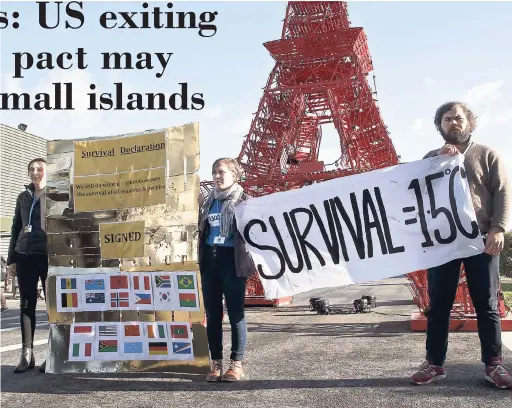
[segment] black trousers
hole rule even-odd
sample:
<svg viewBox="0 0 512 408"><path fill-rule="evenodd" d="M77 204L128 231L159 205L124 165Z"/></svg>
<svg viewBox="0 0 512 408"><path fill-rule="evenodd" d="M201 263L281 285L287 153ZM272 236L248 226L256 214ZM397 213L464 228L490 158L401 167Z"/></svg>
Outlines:
<svg viewBox="0 0 512 408"><path fill-rule="evenodd" d="M426 358L431 364L442 366L445 362L448 344L449 324L450 315L457 289L461 264L464 264L468 288L477 315L478 331L481 347L481 360L488 365L501 364L502 358L501 325L498 310L498 301L497 296L499 285L499 255L491 255L484 253L463 259L457 259L443 265L438 266L428 270L428 285L430 300L430 310L427 315L428 327L427 325Z"/></svg>
<svg viewBox="0 0 512 408"><path fill-rule="evenodd" d="M20 298L20 321L22 341L23 347L29 348L33 348L33 343L36 321L37 290L39 278L41 281L43 290L46 300L46 282L48 270L48 258L44 255L20 255L16 267Z"/></svg>
<svg viewBox="0 0 512 408"><path fill-rule="evenodd" d="M247 279L237 277L236 272L233 247L212 246L206 245L204 258L200 266L202 285L202 290L206 313L207 335L211 358L213 360L223 359L223 338L222 319L223 313L222 296L224 296L231 328L232 340L230 359L242 361L245 353L247 337L247 329L244 310L246 285Z"/></svg>

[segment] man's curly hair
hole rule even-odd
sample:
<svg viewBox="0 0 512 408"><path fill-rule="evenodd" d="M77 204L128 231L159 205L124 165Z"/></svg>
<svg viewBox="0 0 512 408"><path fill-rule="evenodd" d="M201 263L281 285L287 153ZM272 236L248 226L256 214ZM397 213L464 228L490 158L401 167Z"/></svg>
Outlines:
<svg viewBox="0 0 512 408"><path fill-rule="evenodd" d="M469 127L469 132L472 133L476 128L477 123L476 122L477 117L473 113L469 107L465 103L456 101L451 101L453 102L448 102L439 107L436 112L434 118L434 123L438 131L441 131L441 125L442 119L445 113L449 111L458 106L461 107L468 121Z"/></svg>

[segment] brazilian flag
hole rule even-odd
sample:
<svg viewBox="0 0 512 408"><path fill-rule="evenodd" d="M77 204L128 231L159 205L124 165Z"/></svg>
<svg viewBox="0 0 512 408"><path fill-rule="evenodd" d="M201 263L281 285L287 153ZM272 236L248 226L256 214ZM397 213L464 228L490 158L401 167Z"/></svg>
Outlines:
<svg viewBox="0 0 512 408"><path fill-rule="evenodd" d="M195 289L194 279L194 275L180 275L178 278L178 289Z"/></svg>

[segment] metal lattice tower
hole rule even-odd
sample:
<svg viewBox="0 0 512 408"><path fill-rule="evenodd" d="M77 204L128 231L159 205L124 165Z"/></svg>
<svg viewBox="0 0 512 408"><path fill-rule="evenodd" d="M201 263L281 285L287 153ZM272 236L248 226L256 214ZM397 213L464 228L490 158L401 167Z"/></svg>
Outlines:
<svg viewBox="0 0 512 408"><path fill-rule="evenodd" d="M366 77L373 69L363 28L350 27L346 2L288 2L281 39L264 44L276 62L268 80L256 114L244 142L238 159L244 169L244 187L250 195L258 196L303 186L307 184L381 168L399 163L398 158L381 117ZM339 134L341 156L335 169L329 169L317 160L322 136L321 124L333 123Z"/></svg>

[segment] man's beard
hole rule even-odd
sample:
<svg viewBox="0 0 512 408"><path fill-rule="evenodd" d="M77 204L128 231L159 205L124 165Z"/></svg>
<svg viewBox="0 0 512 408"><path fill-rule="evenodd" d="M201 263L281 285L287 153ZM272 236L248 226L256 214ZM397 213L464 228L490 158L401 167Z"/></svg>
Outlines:
<svg viewBox="0 0 512 408"><path fill-rule="evenodd" d="M465 131L461 131L457 129L453 130L450 130L450 132L446 133L441 129L440 133L444 139L448 144L461 145L468 141L468 140L470 136L470 132L466 130Z"/></svg>

